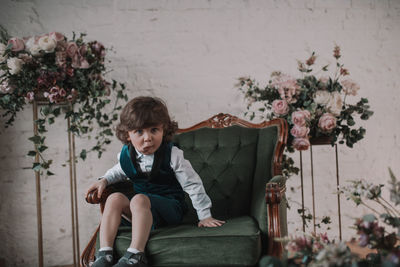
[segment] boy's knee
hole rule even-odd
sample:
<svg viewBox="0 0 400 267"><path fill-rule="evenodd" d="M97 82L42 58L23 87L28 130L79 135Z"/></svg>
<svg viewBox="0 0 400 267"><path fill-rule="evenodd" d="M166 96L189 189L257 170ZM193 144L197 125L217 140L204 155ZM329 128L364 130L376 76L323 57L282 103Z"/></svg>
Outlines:
<svg viewBox="0 0 400 267"><path fill-rule="evenodd" d="M150 200L146 195L142 194L136 194L132 199L130 203L130 205L131 209L138 208L151 208L151 204Z"/></svg>
<svg viewBox="0 0 400 267"><path fill-rule="evenodd" d="M126 197L124 194L117 192L118 193L113 193L108 197L106 201L106 205L122 205L127 198Z"/></svg>

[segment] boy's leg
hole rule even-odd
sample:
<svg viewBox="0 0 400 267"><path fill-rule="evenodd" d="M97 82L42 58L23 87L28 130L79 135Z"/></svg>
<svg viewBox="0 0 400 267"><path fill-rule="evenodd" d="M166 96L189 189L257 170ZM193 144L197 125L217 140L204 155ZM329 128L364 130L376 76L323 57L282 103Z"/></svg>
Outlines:
<svg viewBox="0 0 400 267"><path fill-rule="evenodd" d="M129 201L127 197L121 193L113 193L107 198L106 202L101 221L100 230L100 248L107 247L112 247L121 221L121 214L123 213L131 217L131 213L129 207Z"/></svg>
<svg viewBox="0 0 400 267"><path fill-rule="evenodd" d="M132 199L130 203L130 208L132 216L132 240L130 246L125 254L118 262L114 267L129 267L133 266L138 267L147 267L147 260L144 252L147 241L149 236L153 221L153 217L151 211L151 203L149 198L145 195L141 194L136 194Z"/></svg>
<svg viewBox="0 0 400 267"><path fill-rule="evenodd" d="M132 199L130 203L130 209L132 216L132 240L129 248L134 248L142 252L144 252L145 247L148 240L151 229L152 228L153 218L151 211L151 204L150 200L146 195L142 194L136 194Z"/></svg>

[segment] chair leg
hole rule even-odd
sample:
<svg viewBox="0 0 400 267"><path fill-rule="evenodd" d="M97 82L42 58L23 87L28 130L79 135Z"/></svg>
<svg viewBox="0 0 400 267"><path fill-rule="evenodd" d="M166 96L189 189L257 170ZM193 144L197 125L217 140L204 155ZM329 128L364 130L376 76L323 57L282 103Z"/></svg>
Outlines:
<svg viewBox="0 0 400 267"><path fill-rule="evenodd" d="M87 246L82 253L81 258L80 266L83 267L89 267L89 263L94 260L95 249L97 237L98 234L100 229L100 225L99 225L90 240Z"/></svg>

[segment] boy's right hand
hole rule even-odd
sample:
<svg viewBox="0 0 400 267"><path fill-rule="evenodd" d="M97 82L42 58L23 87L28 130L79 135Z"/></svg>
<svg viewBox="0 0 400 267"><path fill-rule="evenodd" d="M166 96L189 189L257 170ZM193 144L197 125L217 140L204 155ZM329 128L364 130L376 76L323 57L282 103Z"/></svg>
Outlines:
<svg viewBox="0 0 400 267"><path fill-rule="evenodd" d="M88 194L94 190L97 189L97 197L100 198L104 190L107 186L107 181L104 177L103 179L101 179L96 182L89 187L86 193L85 198L87 198Z"/></svg>

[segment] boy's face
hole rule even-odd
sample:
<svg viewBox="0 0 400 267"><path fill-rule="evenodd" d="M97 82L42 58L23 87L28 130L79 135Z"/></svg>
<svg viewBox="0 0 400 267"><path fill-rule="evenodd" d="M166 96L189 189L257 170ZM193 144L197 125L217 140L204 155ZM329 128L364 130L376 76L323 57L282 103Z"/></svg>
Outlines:
<svg viewBox="0 0 400 267"><path fill-rule="evenodd" d="M162 142L163 138L163 126L161 123L160 125L149 127L150 128L136 129L128 132L128 139L136 149L136 150L145 155L149 155L154 153L160 146Z"/></svg>

